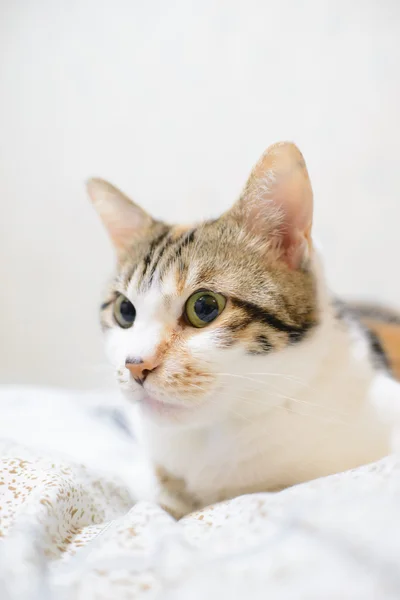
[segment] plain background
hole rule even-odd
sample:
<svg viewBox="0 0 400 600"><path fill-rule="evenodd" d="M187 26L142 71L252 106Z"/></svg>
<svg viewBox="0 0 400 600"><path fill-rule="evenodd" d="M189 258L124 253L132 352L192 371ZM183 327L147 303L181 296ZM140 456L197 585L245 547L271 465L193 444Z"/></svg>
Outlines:
<svg viewBox="0 0 400 600"><path fill-rule="evenodd" d="M254 162L268 144L285 139L295 140L305 155L313 183L316 203L315 234L322 245L330 287L344 297L380 300L400 309L399 253L400 181L400 2L396 0L279 0L204 0L200 1L130 0L0 0L0 381L97 388L111 381L103 354L97 320L102 286L113 268L113 255L105 233L86 199L83 181L92 174L111 179L156 216L177 222L219 214L235 200Z"/></svg>

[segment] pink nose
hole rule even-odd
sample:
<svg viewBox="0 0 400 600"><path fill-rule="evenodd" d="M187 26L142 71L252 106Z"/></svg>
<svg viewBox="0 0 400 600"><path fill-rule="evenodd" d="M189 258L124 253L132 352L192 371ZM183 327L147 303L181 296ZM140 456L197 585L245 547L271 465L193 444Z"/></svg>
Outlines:
<svg viewBox="0 0 400 600"><path fill-rule="evenodd" d="M152 357L147 359L143 359L139 357L129 357L126 359L125 366L130 372L133 377L138 383L142 385L149 374L156 369L159 364L160 364L156 357Z"/></svg>

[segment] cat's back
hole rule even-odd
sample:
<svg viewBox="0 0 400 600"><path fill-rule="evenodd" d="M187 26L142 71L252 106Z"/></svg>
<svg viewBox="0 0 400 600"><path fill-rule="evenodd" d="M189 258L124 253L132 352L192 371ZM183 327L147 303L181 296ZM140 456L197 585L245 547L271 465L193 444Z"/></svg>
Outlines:
<svg viewBox="0 0 400 600"><path fill-rule="evenodd" d="M341 314L360 323L364 327L369 338L371 349L379 366L383 366L388 368L396 378L400 380L400 313L392 309L378 305L363 303L337 303L340 308Z"/></svg>

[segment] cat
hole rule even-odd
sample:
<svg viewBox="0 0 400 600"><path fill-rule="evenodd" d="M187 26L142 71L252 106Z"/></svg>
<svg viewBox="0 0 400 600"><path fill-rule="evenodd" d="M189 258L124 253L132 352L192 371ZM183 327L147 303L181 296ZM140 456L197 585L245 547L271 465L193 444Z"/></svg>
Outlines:
<svg viewBox="0 0 400 600"><path fill-rule="evenodd" d="M250 492L273 491L380 459L390 451L390 422L380 417L385 403L400 397L400 385L390 374L384 352L373 334L360 324L347 306L333 299L326 287L320 260L312 239L313 193L306 165L300 150L292 143L283 142L269 147L253 170L238 201L219 218L191 226L169 225L154 219L111 184L97 178L87 182L88 193L111 238L117 254L117 270L101 307L101 321L107 352L125 397L137 404L140 418L138 433L157 476L157 501L177 518L206 505Z"/></svg>

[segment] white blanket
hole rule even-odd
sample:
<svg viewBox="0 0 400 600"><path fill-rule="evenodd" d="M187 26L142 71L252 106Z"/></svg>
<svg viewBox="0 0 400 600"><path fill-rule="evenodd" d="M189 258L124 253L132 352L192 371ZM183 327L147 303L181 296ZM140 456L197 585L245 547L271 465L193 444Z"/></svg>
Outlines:
<svg viewBox="0 0 400 600"><path fill-rule="evenodd" d="M146 487L145 476L129 427L129 412L103 395L10 388L0 390L0 538L0 600L118 600L159 598L163 600L264 599L358 599L367 600L400 598L400 463L394 455L375 464L292 488L279 493L246 496L206 509L177 522L155 505L143 502L135 504L131 492L139 483Z"/></svg>

